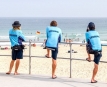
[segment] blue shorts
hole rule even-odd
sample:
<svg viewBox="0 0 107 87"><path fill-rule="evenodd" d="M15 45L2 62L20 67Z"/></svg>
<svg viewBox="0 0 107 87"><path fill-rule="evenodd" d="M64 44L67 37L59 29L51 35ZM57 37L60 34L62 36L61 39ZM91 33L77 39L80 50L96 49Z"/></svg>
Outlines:
<svg viewBox="0 0 107 87"><path fill-rule="evenodd" d="M99 64L100 60L101 56L102 58L102 53L100 51L98 54L94 54L94 62L97 64Z"/></svg>
<svg viewBox="0 0 107 87"><path fill-rule="evenodd" d="M12 50L12 60L21 59L23 59L23 50L19 50L19 51Z"/></svg>
<svg viewBox="0 0 107 87"><path fill-rule="evenodd" d="M52 48L56 50L52 50L52 57L55 61L57 59L58 49L59 48Z"/></svg>

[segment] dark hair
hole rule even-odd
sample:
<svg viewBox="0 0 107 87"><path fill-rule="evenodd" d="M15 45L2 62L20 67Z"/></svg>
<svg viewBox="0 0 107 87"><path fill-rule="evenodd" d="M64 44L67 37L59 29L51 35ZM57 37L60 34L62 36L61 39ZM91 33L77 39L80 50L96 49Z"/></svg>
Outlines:
<svg viewBox="0 0 107 87"><path fill-rule="evenodd" d="M89 27L87 27L86 32L90 31L89 30Z"/></svg>
<svg viewBox="0 0 107 87"><path fill-rule="evenodd" d="M88 30L90 29L86 29L86 32L90 31Z"/></svg>
<svg viewBox="0 0 107 87"><path fill-rule="evenodd" d="M92 22L91 22L88 24L89 30L95 30L95 24Z"/></svg>
<svg viewBox="0 0 107 87"><path fill-rule="evenodd" d="M55 21L51 21L50 26L57 26L57 22Z"/></svg>

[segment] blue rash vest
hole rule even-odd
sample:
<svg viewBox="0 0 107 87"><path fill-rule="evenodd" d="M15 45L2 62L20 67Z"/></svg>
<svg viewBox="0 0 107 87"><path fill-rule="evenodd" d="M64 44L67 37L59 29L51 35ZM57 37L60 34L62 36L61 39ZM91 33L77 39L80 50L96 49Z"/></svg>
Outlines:
<svg viewBox="0 0 107 87"><path fill-rule="evenodd" d="M25 38L21 30L18 30L10 29L9 34L9 38L11 43L11 47L15 46L16 45L22 45L22 41L25 41Z"/></svg>
<svg viewBox="0 0 107 87"><path fill-rule="evenodd" d="M62 32L60 28L54 26L50 26L46 28L47 41L46 44L47 47L51 47L58 48L58 43L62 42L61 41L62 36Z"/></svg>
<svg viewBox="0 0 107 87"><path fill-rule="evenodd" d="M100 39L99 34L98 32L94 30L91 30L85 33L87 44L89 40L92 46L93 51L94 50L98 50L98 51L102 50L101 43Z"/></svg>

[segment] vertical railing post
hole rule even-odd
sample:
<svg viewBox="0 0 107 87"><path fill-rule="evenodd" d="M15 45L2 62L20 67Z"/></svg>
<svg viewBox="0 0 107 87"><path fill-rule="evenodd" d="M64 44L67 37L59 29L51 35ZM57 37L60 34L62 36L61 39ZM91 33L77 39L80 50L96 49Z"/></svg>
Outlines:
<svg viewBox="0 0 107 87"><path fill-rule="evenodd" d="M29 74L31 74L31 40L29 40Z"/></svg>
<svg viewBox="0 0 107 87"><path fill-rule="evenodd" d="M70 79L72 75L71 76L72 70L72 43L70 43Z"/></svg>

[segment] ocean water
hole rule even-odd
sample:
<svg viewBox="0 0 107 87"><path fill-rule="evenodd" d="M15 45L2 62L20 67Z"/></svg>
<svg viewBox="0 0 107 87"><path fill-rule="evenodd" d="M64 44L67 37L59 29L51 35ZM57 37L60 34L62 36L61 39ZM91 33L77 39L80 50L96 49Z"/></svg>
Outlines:
<svg viewBox="0 0 107 87"><path fill-rule="evenodd" d="M49 18L38 18L34 17L36 18L31 17L27 18L19 17L21 18L12 18L6 17L8 18L3 17L5 18L0 18L0 37L3 36L8 36L8 32L10 28L11 30L12 26L12 23L17 20L18 22L19 20L22 26L21 27L21 28L23 32L24 35L27 36L34 36L38 38L40 39L38 40L42 40L46 39L46 35L45 33L46 27L50 25L50 23L52 20L56 20L58 24L58 27L62 29L63 35L63 40L64 38L76 40L78 39L81 40L81 41L85 39L85 34L87 27L88 23L90 22L94 22L96 27L96 31L98 31L100 35L101 40L106 41L107 41L107 18L53 18L55 17ZM36 33L37 31L41 32L38 36ZM1 37L0 39L2 39Z"/></svg>

